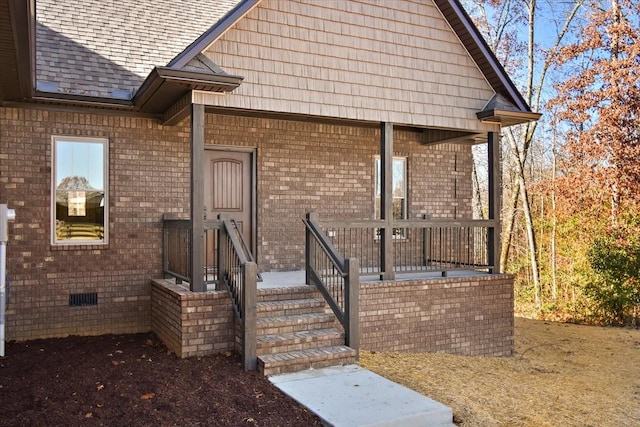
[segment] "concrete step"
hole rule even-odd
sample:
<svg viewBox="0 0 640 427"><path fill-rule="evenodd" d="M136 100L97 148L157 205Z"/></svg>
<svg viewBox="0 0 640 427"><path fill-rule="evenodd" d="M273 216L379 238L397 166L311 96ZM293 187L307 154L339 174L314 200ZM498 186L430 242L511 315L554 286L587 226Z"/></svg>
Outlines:
<svg viewBox="0 0 640 427"><path fill-rule="evenodd" d="M336 320L334 314L322 313L307 313L287 316L280 316L257 319L257 330L256 334L258 337L266 335L273 335L304 331L319 329L326 329L334 327Z"/></svg>
<svg viewBox="0 0 640 427"><path fill-rule="evenodd" d="M339 346L344 344L344 333L337 329L331 328L329 329L320 329L310 330L281 334L277 334L261 336L257 337L257 355L263 355L281 353L321 347Z"/></svg>
<svg viewBox="0 0 640 427"><path fill-rule="evenodd" d="M303 299L296 299L260 302L257 303L257 316L260 318L284 316L312 313L320 313L325 312L325 301L321 298L307 298Z"/></svg>
<svg viewBox="0 0 640 427"><path fill-rule="evenodd" d="M323 298L315 286L302 285L300 286L278 288L257 289L257 302L277 301L297 299L314 298Z"/></svg>
<svg viewBox="0 0 640 427"><path fill-rule="evenodd" d="M308 369L316 369L331 366L353 364L356 359L356 351L346 346L342 345L340 346L322 347L318 348L280 353L276 354L264 355L258 357L258 369L263 375L267 376L285 373L295 372Z"/></svg>

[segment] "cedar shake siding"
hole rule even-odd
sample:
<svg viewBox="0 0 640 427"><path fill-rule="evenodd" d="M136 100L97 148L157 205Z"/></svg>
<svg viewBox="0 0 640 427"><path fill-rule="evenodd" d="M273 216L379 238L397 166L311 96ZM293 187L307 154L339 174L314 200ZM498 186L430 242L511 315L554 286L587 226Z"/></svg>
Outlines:
<svg viewBox="0 0 640 427"><path fill-rule="evenodd" d="M228 73L245 77L241 86L232 93L224 96L203 92L194 92L194 101L209 105L380 122L392 122L410 125L478 131L497 131L498 127L477 120L476 115L494 95L494 91L438 9L431 1L380 1L306 0L278 1L264 0L205 50L205 54Z"/></svg>
<svg viewBox="0 0 640 427"><path fill-rule="evenodd" d="M187 120L174 127L164 127L149 119L0 107L0 180L3 202L16 209L17 219L10 227L11 242L8 252L8 270L11 281L11 292L7 313L7 339L26 339L70 335L149 331L151 319L150 279L162 278L162 214L167 213L189 216L189 125ZM315 211L325 219L373 219L374 188L374 158L379 152L379 129L374 127L214 114L206 114L206 143L212 145L254 147L257 155L257 260L261 271L280 271L304 268L304 228L301 220L307 211ZM102 137L109 139L109 243L105 246L51 246L50 241L51 135ZM469 146L444 144L433 146L420 145L422 131L395 129L395 154L408 158L408 218L428 215L433 218L471 219L471 152ZM98 305L69 308L69 294L97 292Z"/></svg>

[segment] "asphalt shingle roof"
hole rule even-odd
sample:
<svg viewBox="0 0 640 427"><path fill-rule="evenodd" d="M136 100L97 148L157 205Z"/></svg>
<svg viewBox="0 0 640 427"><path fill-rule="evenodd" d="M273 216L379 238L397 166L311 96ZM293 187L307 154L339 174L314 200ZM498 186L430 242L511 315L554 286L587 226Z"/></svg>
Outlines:
<svg viewBox="0 0 640 427"><path fill-rule="evenodd" d="M240 0L36 0L36 79L40 89L88 96L113 97L127 97L127 92L134 93L155 66L164 66L235 6Z"/></svg>

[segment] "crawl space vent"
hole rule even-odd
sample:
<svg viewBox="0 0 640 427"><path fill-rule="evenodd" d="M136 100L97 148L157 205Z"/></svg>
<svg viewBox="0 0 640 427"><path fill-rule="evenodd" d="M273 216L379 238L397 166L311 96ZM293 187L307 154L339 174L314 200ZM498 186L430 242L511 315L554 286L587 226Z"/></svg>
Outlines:
<svg viewBox="0 0 640 427"><path fill-rule="evenodd" d="M72 307L87 306L98 305L98 297L97 293L79 293L75 294L69 294L69 306Z"/></svg>

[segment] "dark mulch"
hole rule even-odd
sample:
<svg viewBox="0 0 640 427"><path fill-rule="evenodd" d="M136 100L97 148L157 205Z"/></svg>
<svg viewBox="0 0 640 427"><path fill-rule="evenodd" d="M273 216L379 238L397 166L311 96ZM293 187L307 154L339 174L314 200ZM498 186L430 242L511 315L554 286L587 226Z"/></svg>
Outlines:
<svg viewBox="0 0 640 427"><path fill-rule="evenodd" d="M122 426L305 426L321 425L319 419L274 387L267 379L256 372L244 372L238 353L227 353L207 357L180 359L166 349L153 334L109 335L94 337L73 337L6 344L5 358L0 358L0 426L91 426L95 425Z"/></svg>

